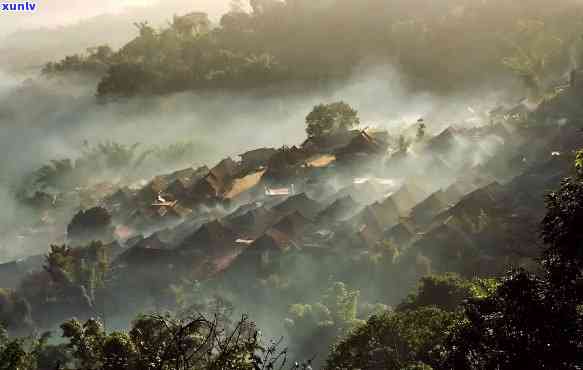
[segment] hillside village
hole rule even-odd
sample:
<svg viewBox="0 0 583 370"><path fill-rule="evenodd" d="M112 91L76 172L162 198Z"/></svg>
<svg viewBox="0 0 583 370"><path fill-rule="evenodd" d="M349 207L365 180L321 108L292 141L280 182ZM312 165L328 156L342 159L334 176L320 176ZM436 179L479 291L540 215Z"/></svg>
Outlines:
<svg viewBox="0 0 583 370"><path fill-rule="evenodd" d="M0 310L0 370L583 370L583 68L583 3L579 0L357 0L202 0L195 4L186 0L116 1L85 0L83 4L47 3L28 16L15 13L0 24ZM106 8L115 13L85 17Z"/></svg>
<svg viewBox="0 0 583 370"><path fill-rule="evenodd" d="M15 327L7 328L19 333L28 322L47 328L71 316L89 317L98 312L104 317L124 316L145 308L151 299L165 301L168 289L186 280L208 282L210 287L244 296L249 289L271 291L270 284L284 284L282 306L293 303L303 283L315 290L326 285L331 276L361 290L362 299L396 304L412 290L420 276L454 272L466 278L501 276L509 264L531 268L539 255L538 224L546 212L542 197L571 172L574 151L581 147L578 106L573 104L582 94L575 84L527 113L529 120L514 117L517 107L493 111L489 121L478 127L450 127L434 133L422 133L412 138L392 137L385 131L366 129L344 130L310 138L294 147L261 148L221 161L213 167L188 168L156 177L137 185L127 186L100 184L91 189L92 200L72 218L67 226L47 222L56 243L88 248L51 247L50 257L35 256L0 265L0 284L31 305L24 320L14 320ZM92 268L91 274L101 274L101 287L89 286L81 270L75 279L62 263L51 264L51 258L67 258ZM391 290L378 294L369 282L391 279ZM38 207L45 219L58 210L58 201ZM384 261L385 270L381 272L371 269L374 258ZM267 303L259 293L250 308Z"/></svg>

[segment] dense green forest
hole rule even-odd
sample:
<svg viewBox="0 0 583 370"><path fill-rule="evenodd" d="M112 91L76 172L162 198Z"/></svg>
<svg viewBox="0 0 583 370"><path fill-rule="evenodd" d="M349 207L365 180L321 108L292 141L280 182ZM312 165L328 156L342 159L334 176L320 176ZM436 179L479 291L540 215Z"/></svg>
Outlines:
<svg viewBox="0 0 583 370"><path fill-rule="evenodd" d="M471 0L414 1L384 0L349 1L258 0L251 2L251 12L246 12L241 4L234 3L232 11L222 17L218 25L212 24L205 13L199 12L174 17L167 27L156 30L145 22L136 23L139 35L116 52L107 46L96 47L83 54L69 56L61 61L47 64L44 69L45 74L52 75L68 72L79 72L94 75L101 79L97 88L98 96L130 96L142 94L155 94L213 88L254 88L289 82L315 84L349 78L357 67L389 64L395 66L413 86L445 92L483 84L500 83L507 79L509 70L519 75L529 87L537 88L549 78L567 72L576 51L572 47L580 37L582 11L575 1L548 2L541 0L512 1L508 0L475 1Z"/></svg>

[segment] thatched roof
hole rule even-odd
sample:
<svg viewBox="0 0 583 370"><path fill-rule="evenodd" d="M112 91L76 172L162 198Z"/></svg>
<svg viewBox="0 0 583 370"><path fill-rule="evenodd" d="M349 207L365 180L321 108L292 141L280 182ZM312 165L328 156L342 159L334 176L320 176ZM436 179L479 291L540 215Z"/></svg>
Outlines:
<svg viewBox="0 0 583 370"><path fill-rule="evenodd" d="M414 207L411 212L411 218L418 224L422 225L430 223L432 219L440 213L447 209L448 205L447 197L443 191L439 190L431 195L423 201Z"/></svg>
<svg viewBox="0 0 583 370"><path fill-rule="evenodd" d="M230 229L234 230L240 234L250 237L255 237L260 235L267 229L279 221L283 215L276 211L263 206L249 210L243 214L236 213L234 217L228 217L224 222L228 225Z"/></svg>
<svg viewBox="0 0 583 370"><path fill-rule="evenodd" d="M317 215L317 220L322 222L331 221L340 221L345 220L353 216L358 211L361 206L349 195L336 200L329 206Z"/></svg>
<svg viewBox="0 0 583 370"><path fill-rule="evenodd" d="M306 218L300 213L300 212L296 211L284 217L271 228L274 230L276 230L286 235L288 239L293 239L301 236L305 229L310 226L312 222Z"/></svg>
<svg viewBox="0 0 583 370"><path fill-rule="evenodd" d="M221 221L215 220L204 225L193 234L185 239L181 244L180 249L184 251L201 251L207 253L213 253L234 246L236 240L240 238L240 235L224 225Z"/></svg>
<svg viewBox="0 0 583 370"><path fill-rule="evenodd" d="M314 219L317 215L322 209L322 205L318 202L308 197L305 193L302 193L291 197L287 199L283 202L272 208L280 213L285 214L296 212L300 213L307 218Z"/></svg>

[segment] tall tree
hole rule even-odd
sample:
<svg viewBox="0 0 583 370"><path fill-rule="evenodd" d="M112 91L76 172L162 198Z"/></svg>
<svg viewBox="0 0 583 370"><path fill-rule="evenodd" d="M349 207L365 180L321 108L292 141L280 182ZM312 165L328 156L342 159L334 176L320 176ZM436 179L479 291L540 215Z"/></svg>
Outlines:
<svg viewBox="0 0 583 370"><path fill-rule="evenodd" d="M358 112L345 102L342 101L329 104L320 104L314 107L313 109L306 118L306 130L309 137L318 137L324 135L348 130L357 126L360 124L360 120L358 116Z"/></svg>

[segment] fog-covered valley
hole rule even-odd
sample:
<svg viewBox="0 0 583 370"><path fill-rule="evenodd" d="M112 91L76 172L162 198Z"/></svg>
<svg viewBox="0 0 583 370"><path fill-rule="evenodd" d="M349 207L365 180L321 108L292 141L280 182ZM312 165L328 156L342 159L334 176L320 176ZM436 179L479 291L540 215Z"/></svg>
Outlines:
<svg viewBox="0 0 583 370"><path fill-rule="evenodd" d="M578 287L582 274L577 226L582 211L581 96L579 2L564 0L551 9L537 0L521 5L502 0L496 2L446 1L415 9L404 1L369 0L358 6L350 3L264 0L224 3L93 4L64 11L55 2L54 13L4 24L0 80L0 364L8 369L160 369L164 370L310 368L335 369L392 369L577 368L581 317ZM499 30L488 29L487 22L497 23ZM52 330L52 339L36 334Z"/></svg>

